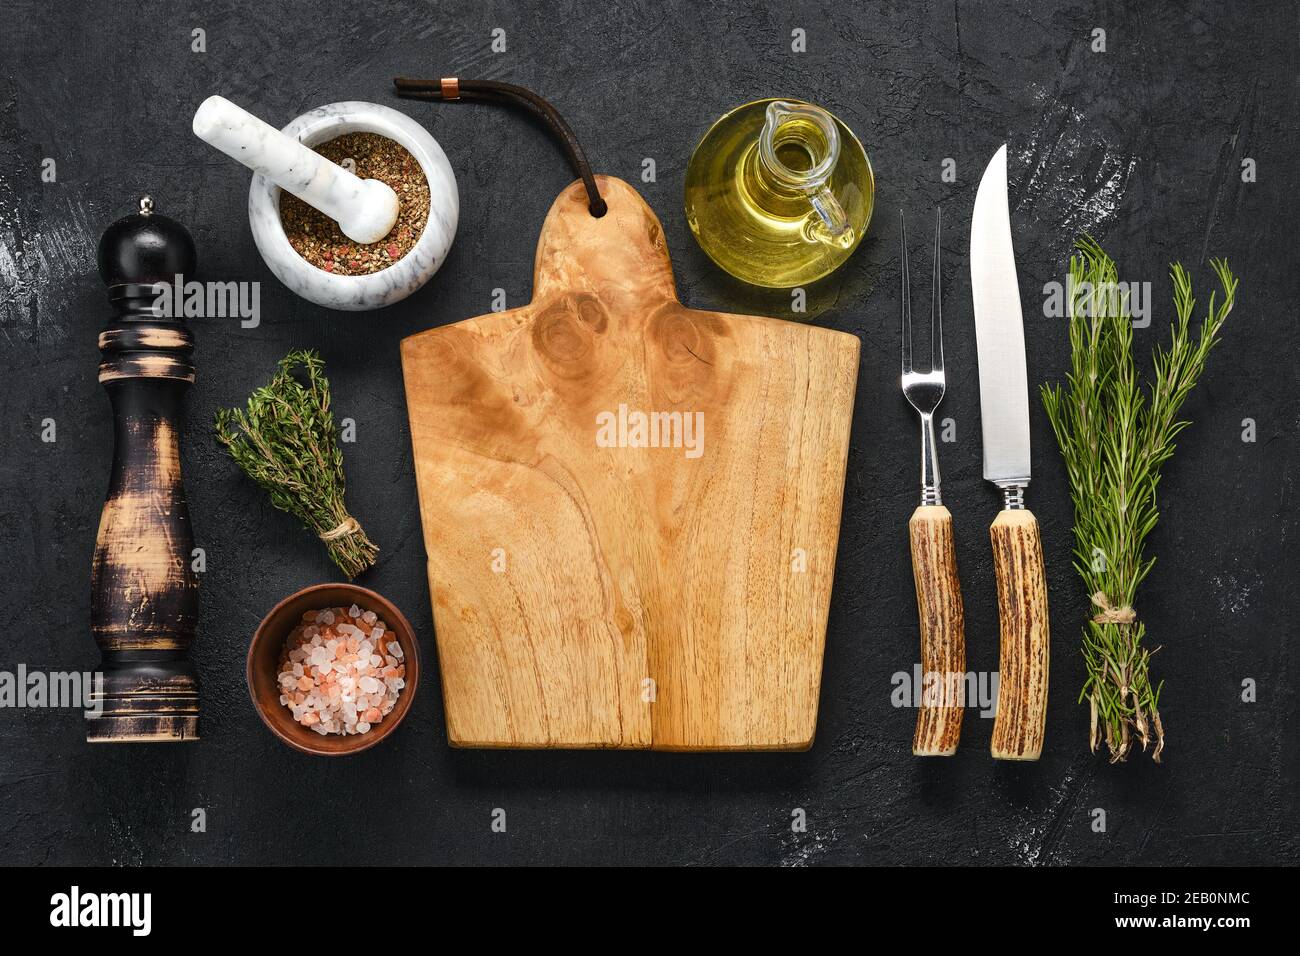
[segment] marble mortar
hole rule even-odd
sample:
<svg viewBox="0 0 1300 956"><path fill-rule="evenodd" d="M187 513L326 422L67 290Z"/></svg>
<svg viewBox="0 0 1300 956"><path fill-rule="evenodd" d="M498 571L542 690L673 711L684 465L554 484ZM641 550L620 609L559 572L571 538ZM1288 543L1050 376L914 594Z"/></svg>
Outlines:
<svg viewBox="0 0 1300 956"><path fill-rule="evenodd" d="M406 115L386 106L356 100L323 105L299 116L280 131L310 148L348 133L371 132L390 138L408 150L420 165L429 183L430 207L426 228L413 248L395 264L369 275L349 276L331 274L307 262L292 247L284 231L279 212L281 189L268 176L255 174L249 192L249 218L254 240L264 260L280 281L299 296L327 308L346 311L363 311L381 308L406 298L425 284L439 268L449 252L458 225L459 201L455 176L445 153L428 131Z"/></svg>

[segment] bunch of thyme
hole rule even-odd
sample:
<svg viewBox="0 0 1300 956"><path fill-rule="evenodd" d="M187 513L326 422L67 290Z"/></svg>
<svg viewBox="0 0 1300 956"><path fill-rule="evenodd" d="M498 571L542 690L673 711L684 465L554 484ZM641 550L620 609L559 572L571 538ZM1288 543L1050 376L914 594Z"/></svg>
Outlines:
<svg viewBox="0 0 1300 956"><path fill-rule="evenodd" d="M1162 466L1173 455L1175 437L1190 423L1178 419L1179 410L1199 378L1234 301L1238 282L1223 259L1210 260L1222 287L1222 300L1210 297L1207 313L1194 340L1188 328L1195 306L1190 276L1179 263L1171 267L1175 316L1168 347L1155 349L1151 380L1145 390L1139 382L1133 356L1133 332L1127 295L1121 292L1115 264L1095 241L1087 236L1076 243L1079 254L1070 259L1069 324L1072 364L1065 386L1042 386L1042 398L1067 468L1075 514L1075 564L1098 611L1083 629L1083 652L1088 675L1079 699L1088 701L1091 715L1090 748L1095 754L1104 735L1112 763L1125 761L1135 740L1145 750L1154 743L1153 760L1159 763L1165 737L1158 709L1163 682L1153 687L1148 669L1153 652L1144 647L1145 627L1132 609L1136 590L1156 561L1143 555L1144 541L1158 520L1157 491Z"/></svg>
<svg viewBox="0 0 1300 956"><path fill-rule="evenodd" d="M345 507L343 462L330 405L330 389L321 357L313 350L291 352L280 361L272 381L252 393L245 409L218 409L215 423L216 435L245 473L267 491L276 508L296 516L325 543L331 557L350 580L375 563L378 550ZM305 382L294 373L300 368L305 370Z"/></svg>

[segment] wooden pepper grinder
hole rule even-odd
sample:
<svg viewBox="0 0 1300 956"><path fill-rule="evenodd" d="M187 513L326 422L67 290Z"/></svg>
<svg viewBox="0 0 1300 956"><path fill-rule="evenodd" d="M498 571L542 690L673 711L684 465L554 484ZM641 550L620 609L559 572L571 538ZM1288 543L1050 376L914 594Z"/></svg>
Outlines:
<svg viewBox="0 0 1300 956"><path fill-rule="evenodd" d="M172 742L198 739L198 680L188 654L198 620L198 578L192 567L193 535L181 476L178 439L183 395L194 380L193 337L181 318L160 315L158 283L169 283L193 274L197 261L194 240L182 224L154 212L152 198L144 196L137 211L108 227L98 245L98 267L116 313L98 337L102 358L98 375L113 404L115 444L110 485L100 522L92 572L92 631L102 654L103 682L99 712L87 712L87 739L92 742Z"/></svg>

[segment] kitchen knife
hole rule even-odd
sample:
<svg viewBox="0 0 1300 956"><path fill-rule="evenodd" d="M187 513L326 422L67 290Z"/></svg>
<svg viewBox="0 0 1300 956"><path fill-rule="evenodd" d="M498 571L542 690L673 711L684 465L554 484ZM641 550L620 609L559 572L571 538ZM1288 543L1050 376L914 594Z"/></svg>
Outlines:
<svg viewBox="0 0 1300 956"><path fill-rule="evenodd" d="M999 691L991 749L995 759L1037 760L1041 752L1046 711L1049 661L1048 603L1039 530L1035 517L1024 505L1024 493L1031 476L1028 392L1022 315L1009 217L1006 145L1001 146L987 166L977 192L971 226L970 264L979 374L984 476L1004 493L1004 508L990 527L997 581L1000 628Z"/></svg>

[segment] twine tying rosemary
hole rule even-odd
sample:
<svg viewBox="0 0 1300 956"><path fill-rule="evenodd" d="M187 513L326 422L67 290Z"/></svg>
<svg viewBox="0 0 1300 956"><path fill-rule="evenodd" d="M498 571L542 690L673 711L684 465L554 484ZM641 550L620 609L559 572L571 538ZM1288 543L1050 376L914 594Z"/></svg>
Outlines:
<svg viewBox="0 0 1300 956"><path fill-rule="evenodd" d="M1137 621L1136 612L1130 605L1126 604L1120 607L1114 607L1104 592L1099 590L1090 596L1092 603L1101 610L1092 617L1093 622L1100 624L1131 624Z"/></svg>

